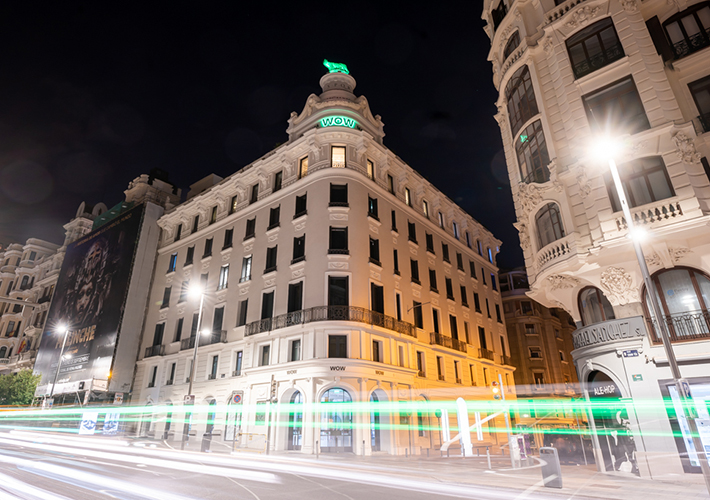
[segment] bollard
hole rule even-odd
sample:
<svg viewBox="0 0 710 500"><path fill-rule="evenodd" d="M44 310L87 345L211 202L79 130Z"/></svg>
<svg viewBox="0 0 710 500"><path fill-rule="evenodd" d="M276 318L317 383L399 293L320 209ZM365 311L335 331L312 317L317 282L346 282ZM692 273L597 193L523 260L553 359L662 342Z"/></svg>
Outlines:
<svg viewBox="0 0 710 500"><path fill-rule="evenodd" d="M408 458L409 454L408 453L408 449L405 449L405 458Z"/></svg>
<svg viewBox="0 0 710 500"><path fill-rule="evenodd" d="M427 448L427 458L429 458L430 450L431 449Z"/></svg>
<svg viewBox="0 0 710 500"><path fill-rule="evenodd" d="M449 458L450 454L449 456L450 452L450 451L447 447L447 458Z"/></svg>
<svg viewBox="0 0 710 500"><path fill-rule="evenodd" d="M365 445L365 440L362 440L362 444L363 456L367 455L366 454Z"/></svg>
<svg viewBox="0 0 710 500"><path fill-rule="evenodd" d="M487 445L486 450L488 465L488 469L491 470L492 468L490 455L489 448Z"/></svg>

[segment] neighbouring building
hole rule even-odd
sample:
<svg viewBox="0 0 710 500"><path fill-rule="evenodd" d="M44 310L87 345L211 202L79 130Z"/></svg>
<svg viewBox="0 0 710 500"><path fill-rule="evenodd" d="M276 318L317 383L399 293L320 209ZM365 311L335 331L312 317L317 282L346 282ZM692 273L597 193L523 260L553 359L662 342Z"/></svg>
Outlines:
<svg viewBox="0 0 710 500"><path fill-rule="evenodd" d="M595 136L610 135L624 142L615 158L635 222L649 233L642 247L665 312L660 320L668 326L683 377L688 379L698 406L700 428L710 423L704 400L710 392L710 278L710 216L710 183L707 157L710 153L710 3L699 1L633 0L485 0L483 14L491 44L489 58L493 66L493 82L499 91L497 120L499 124L518 218L517 223L531 289L528 295L543 306L567 309L578 324L572 354L585 398L605 407L590 418L599 470L624 472L657 479L684 476L684 480L701 480L698 458L687 447L687 425L656 328L652 326L643 281L607 164L593 157ZM634 402L658 402L638 408ZM663 405L663 398L669 398L673 404Z"/></svg>
<svg viewBox="0 0 710 500"><path fill-rule="evenodd" d="M197 404L219 406L194 418L190 435L212 434L219 445L319 452L414 454L440 447L442 438L434 410L412 411L415 402L492 397L488 385L500 379L514 391L495 260L500 241L383 145L383 122L372 114L366 98L354 96L355 79L339 69L321 77L322 94L309 96L302 112L290 115L287 142L225 179L212 175L192 185L187 201L160 217L161 237L133 391L133 401L162 407L154 415L147 415L140 432L180 441L184 428L170 419L183 417L197 333L208 330L200 339L192 391ZM329 410L308 411L289 404L388 402L387 410L357 411L339 406ZM198 325L200 300L189 297L190 286L197 284L205 291L202 319ZM498 437L484 428L484 443L496 445ZM502 417L490 425L505 426Z"/></svg>

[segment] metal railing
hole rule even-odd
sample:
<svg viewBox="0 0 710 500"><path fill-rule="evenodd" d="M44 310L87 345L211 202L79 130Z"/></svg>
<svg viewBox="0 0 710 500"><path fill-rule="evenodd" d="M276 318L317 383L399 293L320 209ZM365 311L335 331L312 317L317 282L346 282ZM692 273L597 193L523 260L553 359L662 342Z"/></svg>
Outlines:
<svg viewBox="0 0 710 500"><path fill-rule="evenodd" d="M207 335L200 335L200 342L199 346L204 346L213 344L218 343L226 343L226 339L227 333L226 330L214 331ZM181 340L181 344L180 349L183 350L194 348L195 344L195 336L191 336L191 337Z"/></svg>
<svg viewBox="0 0 710 500"><path fill-rule="evenodd" d="M701 31L678 42L672 44L672 46L676 59L684 57L692 53L702 49L710 45L710 28L704 31Z"/></svg>
<svg viewBox="0 0 710 500"><path fill-rule="evenodd" d="M550 179L550 173L546 165L536 168L527 174L523 180L525 184L535 183L542 184L548 182Z"/></svg>
<svg viewBox="0 0 710 500"><path fill-rule="evenodd" d="M495 360L495 354L493 351L483 348L479 348L479 356L480 358L487 359L493 361Z"/></svg>
<svg viewBox="0 0 710 500"><path fill-rule="evenodd" d="M156 356L163 356L165 347L164 345L153 345L155 346L150 346L146 348L145 354L145 358Z"/></svg>
<svg viewBox="0 0 710 500"><path fill-rule="evenodd" d="M688 312L673 314L663 317L663 320L666 324L672 342L678 342L710 339L710 314L706 311L688 311ZM662 342L656 319L649 319L648 321L653 343L658 344Z"/></svg>
<svg viewBox="0 0 710 500"><path fill-rule="evenodd" d="M415 327L411 324L372 310L353 306L319 306L308 309L295 311L270 318L259 320L245 325L245 336L248 336L295 325L321 321L350 321L377 326L413 337L417 337Z"/></svg>
<svg viewBox="0 0 710 500"><path fill-rule="evenodd" d="M623 57L624 53L623 49L620 43L619 43L607 48L602 52L586 59L574 65L573 70L576 78L580 78L597 70Z"/></svg>
<svg viewBox="0 0 710 500"><path fill-rule="evenodd" d="M452 349L462 352L467 352L467 347L466 343L454 338L445 336L439 333L432 332L430 335L430 343L438 345Z"/></svg>

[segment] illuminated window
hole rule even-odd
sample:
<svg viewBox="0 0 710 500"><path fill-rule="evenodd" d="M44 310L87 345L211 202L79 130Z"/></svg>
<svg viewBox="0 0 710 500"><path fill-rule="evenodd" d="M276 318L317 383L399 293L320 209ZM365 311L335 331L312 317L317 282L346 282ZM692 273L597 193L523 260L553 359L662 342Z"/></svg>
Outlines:
<svg viewBox="0 0 710 500"><path fill-rule="evenodd" d="M506 87L506 96L512 136L515 136L525 122L539 113L528 67L523 66L513 74Z"/></svg>
<svg viewBox="0 0 710 500"><path fill-rule="evenodd" d="M535 217L538 239L538 243L540 249L553 242L564 237L565 235L558 206L554 203L548 203L537 213Z"/></svg>
<svg viewBox="0 0 710 500"><path fill-rule="evenodd" d="M624 51L614 27L613 20L609 17L590 26L580 31L568 39L566 43L575 77L580 78L597 70L624 56Z"/></svg>
<svg viewBox="0 0 710 500"><path fill-rule="evenodd" d="M422 200L422 209L424 214L428 219L429 215L429 208L428 203L426 200Z"/></svg>
<svg viewBox="0 0 710 500"><path fill-rule="evenodd" d="M308 157L305 157L300 160L299 165L299 178L305 177L307 175L308 167Z"/></svg>
<svg viewBox="0 0 710 500"><path fill-rule="evenodd" d="M550 162L541 121L537 120L525 128L520 135L516 143L516 148L521 178L526 183L544 183L549 181L550 175L547 167Z"/></svg>
<svg viewBox="0 0 710 500"><path fill-rule="evenodd" d="M411 194L409 188L405 188L405 202L407 205L411 207L412 205Z"/></svg>
<svg viewBox="0 0 710 500"><path fill-rule="evenodd" d="M238 201L238 197L239 196L235 195L231 198L230 208L229 209L229 214L232 214L236 212L237 208Z"/></svg>
<svg viewBox="0 0 710 500"><path fill-rule="evenodd" d="M442 213L442 212L439 211L438 214L439 226L442 228L444 228L444 217Z"/></svg>
<svg viewBox="0 0 710 500"><path fill-rule="evenodd" d="M346 168L346 148L339 146L333 146L331 150L331 167L336 168Z"/></svg>
<svg viewBox="0 0 710 500"><path fill-rule="evenodd" d="M369 179L375 180L376 177L375 172L375 167L373 162L369 160L367 160L367 175Z"/></svg>

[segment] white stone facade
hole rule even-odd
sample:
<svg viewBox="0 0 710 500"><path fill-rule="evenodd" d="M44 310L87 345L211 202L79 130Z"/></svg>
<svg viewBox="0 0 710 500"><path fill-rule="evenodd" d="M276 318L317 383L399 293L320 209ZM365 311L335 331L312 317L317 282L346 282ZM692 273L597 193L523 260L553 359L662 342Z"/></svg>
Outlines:
<svg viewBox="0 0 710 500"><path fill-rule="evenodd" d="M508 348L498 289L495 259L500 241L381 144L384 131L380 117L371 115L365 97L354 97L355 79L339 72L322 77L323 94L310 96L302 113L290 116L288 142L222 181L214 176L194 184L188 201L165 214L157 223L163 228L132 396L133 403L181 405L187 392L194 342L190 329L200 301L181 295L185 285L206 280L203 326L213 332L199 347L193 391L197 403L225 405L236 395L244 398L238 447L269 445L273 450L298 449L306 453L343 450L365 455L378 451L396 454L417 453L440 446L440 435L427 427L436 424L434 414L382 413L380 424L401 423L409 430L383 430L376 436L370 432L371 414L352 414L356 427L351 434L327 427L325 414L303 412L303 433L294 430L284 411L260 412L260 403L287 404L294 400L309 404L346 393L353 402L452 400L459 396L489 398L487 384L501 376L513 386L512 367L504 363ZM141 431L181 439L181 426L146 421ZM219 410L213 420L198 418L197 435L210 425L223 432L226 414ZM479 351L479 326L486 332L488 351ZM423 311L421 328L414 327L416 310ZM495 435L484 433L488 443L498 443ZM430 270L436 272L436 286L430 283ZM433 326L433 309L438 315L438 326ZM305 235L304 253L297 248ZM411 275L415 260L419 276ZM246 300L246 316L240 316ZM250 273L244 264L250 258Z"/></svg>

